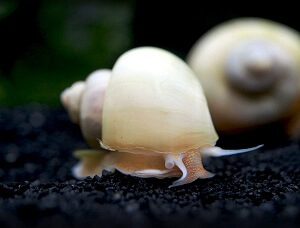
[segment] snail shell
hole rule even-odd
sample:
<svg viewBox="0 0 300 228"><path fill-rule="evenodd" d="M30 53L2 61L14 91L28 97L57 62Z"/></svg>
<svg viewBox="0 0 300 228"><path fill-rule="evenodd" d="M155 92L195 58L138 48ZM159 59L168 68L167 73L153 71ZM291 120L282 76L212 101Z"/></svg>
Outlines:
<svg viewBox="0 0 300 228"><path fill-rule="evenodd" d="M223 132L237 132L250 129L255 127L289 118L299 109L300 87L300 37L297 32L283 25L267 20L255 18L233 20L220 25L210 31L199 40L191 50L188 56L188 63L200 80L205 92L214 123L218 131Z"/></svg>
<svg viewBox="0 0 300 228"><path fill-rule="evenodd" d="M134 153L141 153L146 154L150 153L161 154L173 153L179 154L190 150L194 150L206 146L214 146L217 138L207 106L206 100L200 85L190 68L178 58L168 52L154 48L138 48L127 52L120 57L116 63L112 71L112 76L106 94L103 110L103 135L102 140L104 144L116 150Z"/></svg>

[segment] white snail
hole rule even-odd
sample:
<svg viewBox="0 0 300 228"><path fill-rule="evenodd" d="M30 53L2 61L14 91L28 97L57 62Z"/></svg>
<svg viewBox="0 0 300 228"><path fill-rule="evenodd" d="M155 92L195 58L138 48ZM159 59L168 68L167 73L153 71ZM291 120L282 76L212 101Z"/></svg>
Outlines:
<svg viewBox="0 0 300 228"><path fill-rule="evenodd" d="M245 150L225 151L215 146L218 137L215 131L201 86L191 69L181 60L172 54L158 48L144 47L131 50L123 54L116 62L111 72L107 72L108 84L106 79L92 84L101 84L101 90L95 90L97 95L101 96L98 109L99 113L95 113L96 123L98 130L97 134L91 134L92 138L87 140L96 142L99 138L101 147L107 152L99 151L92 153L88 151L81 151L77 155L82 161L75 167L74 172L77 177L101 175L103 169L111 171L116 169L125 174L141 177L154 177L158 178L173 177L181 177L172 186L187 184L199 178L208 178L214 175L204 169L201 159L203 155L220 156L243 152ZM81 108L86 107L83 103L88 101L84 99L84 90L74 88L76 84L62 93L62 100L68 110L80 110L80 108L70 108L65 103L81 104ZM65 101L72 90L77 93L81 93L81 100L79 94L68 97L77 99L77 102ZM92 125L80 125L86 127L92 128ZM102 91L106 91L104 97ZM91 80L91 75L87 81Z"/></svg>
<svg viewBox="0 0 300 228"><path fill-rule="evenodd" d="M287 124L289 134L294 135L299 134L300 122L299 107L300 109L300 37L299 33L288 27L271 21L255 18L233 20L220 25L210 31L199 40L191 50L188 56L188 63L200 80L207 98L210 111L217 131L226 133L243 131L270 123L280 121L285 121L284 123L298 122L298 128L296 124Z"/></svg>

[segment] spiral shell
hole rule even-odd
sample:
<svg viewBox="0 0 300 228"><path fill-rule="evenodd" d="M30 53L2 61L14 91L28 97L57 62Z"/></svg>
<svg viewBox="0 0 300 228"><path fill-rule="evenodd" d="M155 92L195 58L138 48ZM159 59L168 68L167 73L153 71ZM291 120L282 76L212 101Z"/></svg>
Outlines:
<svg viewBox="0 0 300 228"><path fill-rule="evenodd" d="M300 89L300 37L297 32L286 26L267 20L256 18L246 18L233 20L220 25L210 31L199 40L191 50L188 56L188 63L194 71L200 80L205 92L214 123L218 131L223 132L234 132L243 131L270 123L288 118L295 113L299 107Z"/></svg>

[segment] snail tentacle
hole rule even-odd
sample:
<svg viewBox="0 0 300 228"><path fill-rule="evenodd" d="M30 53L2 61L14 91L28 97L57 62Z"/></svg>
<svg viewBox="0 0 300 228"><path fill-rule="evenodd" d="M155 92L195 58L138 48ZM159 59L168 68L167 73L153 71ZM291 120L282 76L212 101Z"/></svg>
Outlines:
<svg viewBox="0 0 300 228"><path fill-rule="evenodd" d="M201 153L203 156L214 157L228 156L233 155L250 152L258 149L264 146L263 144L253 147L244 149L229 150L223 149L219 147L211 147L205 148L201 150Z"/></svg>
<svg viewBox="0 0 300 228"><path fill-rule="evenodd" d="M167 156L170 163L171 159L173 164L174 163L179 169L182 173L182 176L176 181L172 183L173 184L169 186L169 188L174 187L185 184L185 180L188 174L187 169L184 163L183 162L183 156L182 154L178 155L171 155L171 154Z"/></svg>

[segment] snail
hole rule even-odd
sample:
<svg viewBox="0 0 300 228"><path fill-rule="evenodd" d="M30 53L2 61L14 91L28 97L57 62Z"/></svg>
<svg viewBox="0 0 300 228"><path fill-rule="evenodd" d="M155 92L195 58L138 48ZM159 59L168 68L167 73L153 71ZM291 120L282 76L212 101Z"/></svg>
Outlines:
<svg viewBox="0 0 300 228"><path fill-rule="evenodd" d="M71 118L76 121L80 120L81 127L96 128L96 131L82 129L82 132L94 132L89 135L85 134L87 140L96 151L85 150L77 152L76 156L82 161L73 169L75 177L81 177L99 175L105 170L112 171L117 170L125 174L140 177L154 177L158 178L179 177L171 186L172 187L190 183L199 178L208 178L214 176L202 166L202 156L220 156L246 152L256 149L259 147L239 150L224 150L215 146L218 137L214 128L203 92L200 83L190 68L180 59L174 55L162 49L151 47L140 47L128 51L119 57L111 71L98 71L87 78L86 82L76 83L62 93L61 98L63 104L69 112ZM83 124L85 119L80 115L81 109L92 105L84 105L84 102L88 102L87 96L94 97L92 103L98 106L94 114L89 116L97 119L90 122L95 124ZM94 90L94 96L91 95L92 91L86 91L89 85L102 87ZM102 97L95 103L97 95ZM95 147L93 141L101 144Z"/></svg>
<svg viewBox="0 0 300 228"><path fill-rule="evenodd" d="M298 32L284 25L264 19L256 18L233 19L214 28L201 38L192 48L187 57L188 64L196 74L202 85L207 99L212 118L218 132L227 133L239 133L269 124L279 122L288 128L287 132L293 137L300 133L300 58L300 36Z"/></svg>

